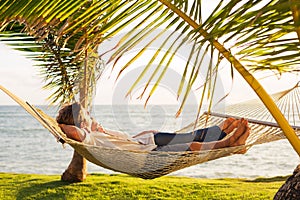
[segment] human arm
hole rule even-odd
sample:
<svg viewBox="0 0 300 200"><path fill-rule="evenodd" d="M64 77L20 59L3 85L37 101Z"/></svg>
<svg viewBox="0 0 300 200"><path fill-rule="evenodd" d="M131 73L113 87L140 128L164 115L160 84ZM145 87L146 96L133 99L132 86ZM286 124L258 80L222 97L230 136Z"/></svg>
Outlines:
<svg viewBox="0 0 300 200"><path fill-rule="evenodd" d="M68 138L81 142L85 139L86 135L85 131L84 131L77 127L72 125L60 124L59 125L59 126L62 130L67 136Z"/></svg>
<svg viewBox="0 0 300 200"><path fill-rule="evenodd" d="M105 133L112 136L121 138L128 139L130 136L125 132L118 131L105 128L103 133Z"/></svg>
<svg viewBox="0 0 300 200"><path fill-rule="evenodd" d="M93 118L92 119L91 129L92 131L96 131L100 132L105 133L105 131L104 127L100 124Z"/></svg>
<svg viewBox="0 0 300 200"><path fill-rule="evenodd" d="M149 130L141 132L136 135L133 136L133 138L139 137L139 136L147 134L152 133L154 134L158 132L157 130Z"/></svg>
<svg viewBox="0 0 300 200"><path fill-rule="evenodd" d="M126 139L130 136L127 133L119 131L112 130L105 128L100 124L93 118L92 117L91 131L94 131L104 133L115 137L124 138Z"/></svg>

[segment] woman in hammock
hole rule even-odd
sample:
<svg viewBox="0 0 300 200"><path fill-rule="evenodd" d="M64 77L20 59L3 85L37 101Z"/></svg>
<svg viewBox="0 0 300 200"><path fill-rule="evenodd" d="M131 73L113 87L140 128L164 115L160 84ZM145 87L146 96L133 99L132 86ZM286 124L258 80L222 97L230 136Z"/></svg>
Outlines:
<svg viewBox="0 0 300 200"><path fill-rule="evenodd" d="M238 120L231 118L226 119L221 125L198 130L188 133L179 133L181 134L160 132L154 130L144 131L132 137L126 133L118 131L115 131L104 128L92 118L90 117L89 112L82 107L78 102L64 106L59 112L59 114L56 119L63 132L67 135L67 137L86 144L93 145L99 145L110 148L115 148L125 150L152 151L195 151L215 149L227 147L244 145L249 135L250 131L247 120L243 119ZM229 136L225 138L231 131L235 132Z"/></svg>

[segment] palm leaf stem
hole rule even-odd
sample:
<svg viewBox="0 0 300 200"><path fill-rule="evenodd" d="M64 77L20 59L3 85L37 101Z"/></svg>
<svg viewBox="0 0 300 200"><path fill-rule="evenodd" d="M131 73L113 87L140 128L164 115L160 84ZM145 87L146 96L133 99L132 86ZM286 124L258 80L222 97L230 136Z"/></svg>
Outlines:
<svg viewBox="0 0 300 200"><path fill-rule="evenodd" d="M300 157L300 141L299 139L283 115L270 96L252 74L233 56L229 50L228 50L221 44L216 40L210 37L209 33L205 30L201 28L199 29L200 25L197 23L167 0L158 0L179 16L204 37L211 41L213 46L227 59L242 76L246 81L252 88L270 112L276 121L283 131L289 141Z"/></svg>
<svg viewBox="0 0 300 200"><path fill-rule="evenodd" d="M297 34L299 41L300 39L300 10L299 5L296 4L291 6L292 14L296 30L295 30ZM291 2L298 2L295 0L288 0Z"/></svg>

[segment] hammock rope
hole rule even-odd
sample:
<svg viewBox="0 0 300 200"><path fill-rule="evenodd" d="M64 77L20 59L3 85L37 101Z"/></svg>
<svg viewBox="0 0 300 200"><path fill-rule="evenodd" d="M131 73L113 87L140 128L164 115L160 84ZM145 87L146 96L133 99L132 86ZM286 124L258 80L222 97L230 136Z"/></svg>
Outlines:
<svg viewBox="0 0 300 200"><path fill-rule="evenodd" d="M189 151L181 152L164 152L152 151L148 152L127 150L122 150L98 146L87 145L70 139L61 131L55 119L49 116L42 111L25 102L9 91L0 85L0 88L27 111L31 115L36 119L57 138L58 141L69 144L81 155L91 162L102 167L115 171L146 179L153 179L190 166L238 153L242 150L247 149L255 145L278 140L286 138L272 117L269 117L267 109L256 100L246 102L242 104L237 104L226 107L226 114L218 112L208 113L204 113L197 121L176 132L179 133L191 131L196 127L203 128L221 123L226 117L233 116L237 118L243 117L249 120L249 125L251 129L251 133L247 140L245 145L240 146L194 152ZM287 117L299 137L300 133L299 96L300 98L299 83L294 88L272 95L278 106Z"/></svg>

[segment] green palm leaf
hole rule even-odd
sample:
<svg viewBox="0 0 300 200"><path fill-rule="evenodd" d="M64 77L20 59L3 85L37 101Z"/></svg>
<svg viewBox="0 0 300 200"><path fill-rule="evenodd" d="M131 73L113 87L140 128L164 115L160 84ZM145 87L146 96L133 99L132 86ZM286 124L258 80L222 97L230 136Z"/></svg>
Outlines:
<svg viewBox="0 0 300 200"><path fill-rule="evenodd" d="M130 28L125 35L110 52L110 61L117 63L122 57L127 56L127 52L131 49L138 47L142 50L132 57L131 61L124 66L120 73L122 73L135 64L136 60L144 54L149 46L149 41L144 45L147 40L157 41L165 51L159 50L152 54L152 59L159 54L163 57L174 54L187 45L198 44L196 50L188 52L187 63L183 68L183 79L179 81L178 95L181 95L184 88L184 78L189 77L187 82L200 85L196 81L192 81L198 68L205 64L199 61L199 57L214 55L211 63L219 63L226 57L230 64L238 61L249 69L258 70L271 69L280 72L297 71L298 57L298 41L289 39L289 35L296 30L294 23L297 19L292 14L297 12L298 2L289 2L281 0L271 0L267 1L255 0L247 0L242 2L235 0L230 2L221 0L207 19L202 19L202 11L207 2L182 0L169 1L165 0L156 1L152 0L126 1L117 0L103 1L74 0L66 1L17 1L1 0L0 13L0 19L2 30L9 26L11 21L17 21L24 24L24 31L40 42L44 42L50 39L56 47L64 50L63 58L73 65L83 63L87 52L93 52L105 40L109 39L124 30ZM174 30L184 36L178 42L178 37L171 37L172 31L163 37L159 35L151 35L151 33L163 29ZM161 71L157 83L163 78L165 71L172 65L173 55L167 62L167 66ZM142 76L146 76L151 65L147 65L146 69L133 85L137 85ZM206 73L217 71L217 65L209 64ZM186 85L183 96L187 96L192 86ZM207 96L211 100L213 87L208 87ZM209 75L207 81L210 86L214 78ZM151 74L148 83L150 83L155 74ZM279 49L275 53L271 49ZM201 52L199 47L204 48ZM155 83L152 90L156 88ZM165 64L160 60L161 65ZM213 53L218 51L223 53ZM235 56L235 61L231 59ZM129 91L133 90L133 86Z"/></svg>

